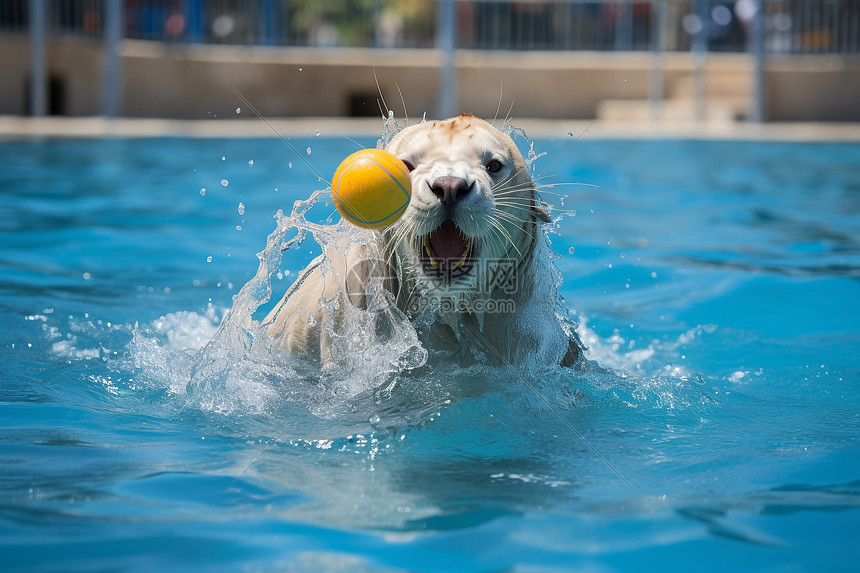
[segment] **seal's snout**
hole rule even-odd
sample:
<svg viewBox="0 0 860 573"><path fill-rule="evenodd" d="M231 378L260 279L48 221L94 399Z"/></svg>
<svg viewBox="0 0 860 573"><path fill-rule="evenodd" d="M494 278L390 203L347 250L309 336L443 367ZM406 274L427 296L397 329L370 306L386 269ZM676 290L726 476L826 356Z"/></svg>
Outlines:
<svg viewBox="0 0 860 573"><path fill-rule="evenodd" d="M464 178L447 176L443 176L436 179L430 186L432 192L449 211L453 207L472 192L475 182L469 183Z"/></svg>

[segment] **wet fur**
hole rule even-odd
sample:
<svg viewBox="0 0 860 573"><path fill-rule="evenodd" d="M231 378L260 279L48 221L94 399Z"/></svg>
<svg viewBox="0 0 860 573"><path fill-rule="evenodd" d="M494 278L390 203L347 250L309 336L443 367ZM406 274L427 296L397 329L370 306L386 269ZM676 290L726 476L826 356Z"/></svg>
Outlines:
<svg viewBox="0 0 860 573"><path fill-rule="evenodd" d="M332 353L332 337L341 332L346 305L367 310L371 299L380 304L379 289L391 294L384 298L414 322L428 351L466 358L481 354L490 363L505 364L538 352L540 333L549 328L565 336L553 310L535 303L534 297L546 294L536 285L535 256L541 236L539 225L550 219L536 202L535 191L525 161L510 137L479 118L465 114L443 121L428 121L406 128L393 137L386 149L410 165L413 196L402 218L383 232L366 231L364 241L342 249L328 248L301 275L264 322L276 346L328 363L338 360ZM425 248L426 241L448 219L455 224L468 248L463 253L469 263L443 274L427 265L433 258ZM462 179L472 185L455 204L445 204L432 185L442 177ZM551 359L567 367L584 364L581 343L572 332L565 347L549 352ZM490 304L511 301L514 312L480 312ZM377 315L384 324L385 312Z"/></svg>

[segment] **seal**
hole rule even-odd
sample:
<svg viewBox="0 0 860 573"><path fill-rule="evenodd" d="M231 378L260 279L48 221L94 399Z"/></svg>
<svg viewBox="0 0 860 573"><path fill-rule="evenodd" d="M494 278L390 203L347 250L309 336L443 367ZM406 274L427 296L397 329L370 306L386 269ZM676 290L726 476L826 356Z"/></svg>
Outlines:
<svg viewBox="0 0 860 573"><path fill-rule="evenodd" d="M364 231L363 240L343 248L328 247L309 265L263 322L276 345L324 362L332 362L332 339L342 334L345 311L390 305L410 319L422 335L422 343L430 352L482 357L491 363L506 364L537 355L565 366L583 366L583 348L574 331L563 326L550 299L558 299L557 286L549 259L550 251L538 226L551 220L539 203L525 160L510 136L469 113L449 119L423 122L403 129L385 147L406 164L412 185L412 197L401 219L383 231Z"/></svg>

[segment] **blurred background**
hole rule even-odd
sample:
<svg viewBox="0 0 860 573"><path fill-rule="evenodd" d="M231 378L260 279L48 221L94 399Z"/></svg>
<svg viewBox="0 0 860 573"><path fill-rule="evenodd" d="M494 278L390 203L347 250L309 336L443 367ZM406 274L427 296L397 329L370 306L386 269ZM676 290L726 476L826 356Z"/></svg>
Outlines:
<svg viewBox="0 0 860 573"><path fill-rule="evenodd" d="M1 0L0 11L0 114L8 116L87 116L188 119L236 116L237 96L231 85L268 118L380 116L379 91L397 115L440 117L466 111L487 117L511 113L518 118L589 119L599 116L620 121L785 122L860 122L860 0L655 0L649 1L301 0Z"/></svg>

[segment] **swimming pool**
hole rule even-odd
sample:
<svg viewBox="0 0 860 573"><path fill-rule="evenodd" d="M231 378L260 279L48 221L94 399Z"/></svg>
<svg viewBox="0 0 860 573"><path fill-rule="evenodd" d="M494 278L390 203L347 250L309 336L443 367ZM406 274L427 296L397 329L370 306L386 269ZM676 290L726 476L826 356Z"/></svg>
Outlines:
<svg viewBox="0 0 860 573"><path fill-rule="evenodd" d="M567 306L593 358L615 374L578 374L551 368L529 371L527 386L512 369L420 368L397 375L393 391L319 383L253 367L240 345L204 349L240 289L254 276L278 209L286 211L324 185L277 139L169 139L53 140L0 143L0 238L0 412L0 542L4 570L259 570L386 571L593 570L598 571L855 570L860 549L860 226L860 148L858 144L600 140L579 141L540 182L558 220L550 234ZM342 138L310 137L291 141L321 173L330 173L357 144ZM310 239L285 253L272 283L277 298L320 247ZM536 141L538 171L562 153L566 141ZM312 210L318 222L338 217L322 197ZM211 377L240 363L228 378Z"/></svg>

